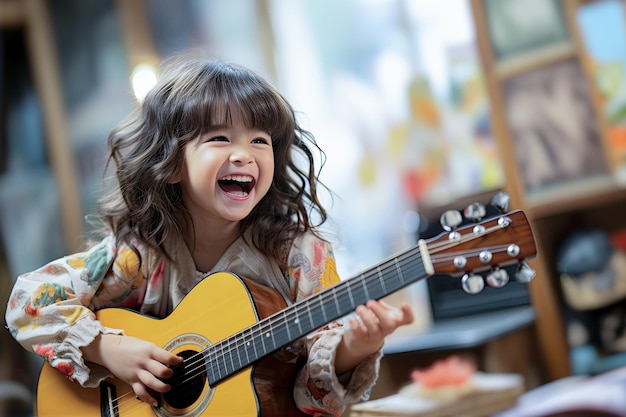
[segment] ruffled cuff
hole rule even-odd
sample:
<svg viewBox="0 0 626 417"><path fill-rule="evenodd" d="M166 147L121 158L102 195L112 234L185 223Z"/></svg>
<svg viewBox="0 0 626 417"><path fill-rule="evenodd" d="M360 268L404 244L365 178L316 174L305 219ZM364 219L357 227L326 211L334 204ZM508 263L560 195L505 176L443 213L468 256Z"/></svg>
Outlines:
<svg viewBox="0 0 626 417"><path fill-rule="evenodd" d="M354 369L348 383L344 386L346 390L345 403L354 403L368 400L371 394L371 390L378 378L379 372L380 360L383 356L382 349L369 356Z"/></svg>
<svg viewBox="0 0 626 417"><path fill-rule="evenodd" d="M85 363L81 348L92 343L95 338L100 334L123 334L123 330L106 328L92 316L88 316L79 320L72 326L70 331L60 344L56 348L56 356L60 358L65 358L73 364L73 373L70 377L83 387L97 387L101 381L113 375L107 369L99 365L91 363Z"/></svg>
<svg viewBox="0 0 626 417"><path fill-rule="evenodd" d="M341 341L343 332L337 329L333 329L316 335L317 339L310 348L307 364L303 369L299 378L296 390L303 390L305 394L296 392L296 399L304 400L305 398L315 406L323 408L327 412L338 415L344 410L346 404L367 400L378 377L379 369L379 363L383 351L378 351L367 358L348 374L338 378L334 365L337 346ZM297 401L298 406L305 410L308 404Z"/></svg>

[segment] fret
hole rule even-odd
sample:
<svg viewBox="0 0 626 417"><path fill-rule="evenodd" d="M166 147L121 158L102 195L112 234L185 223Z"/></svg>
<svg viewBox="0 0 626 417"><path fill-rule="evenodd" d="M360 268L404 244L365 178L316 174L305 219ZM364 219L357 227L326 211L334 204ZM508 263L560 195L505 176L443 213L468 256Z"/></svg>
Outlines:
<svg viewBox="0 0 626 417"><path fill-rule="evenodd" d="M288 329L289 327L285 325L279 325L274 329L273 334L275 348L285 345L289 343L293 340L290 335Z"/></svg>
<svg viewBox="0 0 626 417"><path fill-rule="evenodd" d="M348 291L341 289L347 286L349 281L345 281L337 286L341 285L341 288L337 288L338 291L336 291L338 304L340 306L339 311L340 309L341 314L345 314L351 310L349 307L352 305Z"/></svg>
<svg viewBox="0 0 626 417"><path fill-rule="evenodd" d="M351 296L352 304L352 308L356 308L356 306L363 304L369 299L366 295L365 289L365 285L366 281L364 280L352 280L352 284L349 289Z"/></svg>
<svg viewBox="0 0 626 417"><path fill-rule="evenodd" d="M271 352L275 350L277 347L275 341L273 337L273 332L271 328L271 327L265 331L263 335L264 340L268 343L272 342L269 348L266 347L266 354Z"/></svg>
<svg viewBox="0 0 626 417"><path fill-rule="evenodd" d="M235 350L237 355L238 363L238 367L241 368L245 366L246 365L242 359L241 355L241 351L243 348L243 337L239 337L235 339Z"/></svg>
<svg viewBox="0 0 626 417"><path fill-rule="evenodd" d="M347 281L346 284L346 290L350 300L350 304L349 305L353 308L357 306L353 297L351 286L352 283L356 281Z"/></svg>
<svg viewBox="0 0 626 417"><path fill-rule="evenodd" d="M311 303L308 303L309 309L309 313L312 319L312 326L316 329L327 323L325 320L326 315L325 311L326 307L325 307L323 298L320 298Z"/></svg>
<svg viewBox="0 0 626 417"><path fill-rule="evenodd" d="M259 325L257 324L250 329L249 334L249 339L248 343L251 345L247 347L248 352L253 354L251 358L252 362L262 357L264 353L263 344L262 338L260 338Z"/></svg>
<svg viewBox="0 0 626 417"><path fill-rule="evenodd" d="M297 309L295 309L296 315L295 313L295 318L293 319L293 323L297 325L298 329L298 333L299 335L303 335L303 330L302 330L300 317L299 317Z"/></svg>
<svg viewBox="0 0 626 417"><path fill-rule="evenodd" d="M269 351L266 346L265 334L263 331L263 329L259 328L257 339L259 340L262 348L262 352L261 354L262 356L267 353L269 352Z"/></svg>
<svg viewBox="0 0 626 417"><path fill-rule="evenodd" d="M205 360L207 373L207 377L209 385L214 385L219 379L216 375L214 370L213 361L209 360L208 355L205 354Z"/></svg>
<svg viewBox="0 0 626 417"><path fill-rule="evenodd" d="M217 358L212 362L214 371L217 375L217 380L221 380L226 376L228 375L225 368L224 369L224 364L223 355L221 355L222 357L221 358Z"/></svg>
<svg viewBox="0 0 626 417"><path fill-rule="evenodd" d="M370 300L372 298L376 299L379 298L385 294L386 294L385 289L384 291L383 281L380 280L378 276L374 279L367 279L368 296Z"/></svg>
<svg viewBox="0 0 626 417"><path fill-rule="evenodd" d="M402 279L402 286L417 281L416 277L422 277L426 275L425 269L420 257L416 256L410 262L406 260L402 261L399 260L398 263L400 272L400 276Z"/></svg>
<svg viewBox="0 0 626 417"><path fill-rule="evenodd" d="M272 341L274 349L276 349L290 342L288 335L288 330L287 326L285 326L283 321L276 320L271 322L271 327Z"/></svg>
<svg viewBox="0 0 626 417"><path fill-rule="evenodd" d="M228 375L228 369L226 368L225 353L225 343L221 343L216 347L219 349L214 350L215 355L214 357L213 366L217 375L220 380Z"/></svg>
<svg viewBox="0 0 626 417"><path fill-rule="evenodd" d="M310 305L310 301L306 299L305 303L307 314L307 316L309 320L310 330L312 330L316 328L315 322L313 320L313 316L311 313Z"/></svg>
<svg viewBox="0 0 626 417"><path fill-rule="evenodd" d="M380 266L377 270L377 272L381 280L384 280L385 286L390 292L393 292L398 289L401 288L398 277L396 274L388 273L390 274L383 274L382 269L381 271Z"/></svg>
<svg viewBox="0 0 626 417"><path fill-rule="evenodd" d="M322 302L324 301L320 302L318 308L321 312L324 323L328 323L329 319L328 321L326 311L326 306L324 302Z"/></svg>
<svg viewBox="0 0 626 417"><path fill-rule="evenodd" d="M380 271L380 266L377 266L376 271L377 269L378 281L379 282L380 282L384 294L389 294L388 290L387 289L386 284L384 279L382 279L382 275Z"/></svg>
<svg viewBox="0 0 626 417"><path fill-rule="evenodd" d="M341 315L341 310L337 296L336 292L337 288L337 286L333 287L332 287L330 292L334 301L335 309L335 313L333 314L336 318L337 317Z"/></svg>
<svg viewBox="0 0 626 417"><path fill-rule="evenodd" d="M243 347L246 357L247 363L252 363L252 360L250 354L252 353L256 359L256 355L254 355L253 346L252 342L250 340L250 335L248 334L247 336L242 339L244 343L243 342Z"/></svg>
<svg viewBox="0 0 626 417"><path fill-rule="evenodd" d="M400 279L403 284L405 283L404 278L400 264L398 260L398 258L394 258L394 262L396 269L396 271Z"/></svg>
<svg viewBox="0 0 626 417"><path fill-rule="evenodd" d="M291 327L290 323L289 325L289 320L287 320L287 310L283 310L282 314L283 322L285 325L281 327L284 327L286 332L287 332L287 342L292 342L290 341L295 340L291 338L291 331L289 330Z"/></svg>
<svg viewBox="0 0 626 417"><path fill-rule="evenodd" d="M233 358L234 354L233 356L233 348L227 352L228 359L230 359L231 369L227 372L231 373L234 372L236 368L235 365ZM238 349L234 349L236 352L237 350Z"/></svg>

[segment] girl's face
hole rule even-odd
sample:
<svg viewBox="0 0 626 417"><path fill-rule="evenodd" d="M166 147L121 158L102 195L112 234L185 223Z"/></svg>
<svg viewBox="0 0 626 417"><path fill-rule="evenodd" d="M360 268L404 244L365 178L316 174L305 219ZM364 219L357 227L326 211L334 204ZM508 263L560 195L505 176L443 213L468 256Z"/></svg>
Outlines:
<svg viewBox="0 0 626 417"><path fill-rule="evenodd" d="M184 162L179 178L182 188L184 202L192 217L194 224L198 225L211 220L238 222L247 217L262 198L266 195L273 181L274 167L274 158L271 137L265 132L246 128L242 121L233 114L233 122L231 126L213 130L186 145L184 152Z"/></svg>

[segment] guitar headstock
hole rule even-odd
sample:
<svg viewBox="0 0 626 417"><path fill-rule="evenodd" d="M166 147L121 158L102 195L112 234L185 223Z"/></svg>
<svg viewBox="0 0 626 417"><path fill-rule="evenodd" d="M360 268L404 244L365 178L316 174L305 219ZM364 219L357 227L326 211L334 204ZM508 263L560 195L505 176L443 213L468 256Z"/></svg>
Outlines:
<svg viewBox="0 0 626 417"><path fill-rule="evenodd" d="M486 210L480 203L474 203L466 208L464 212L448 211L441 216L441 222L444 232L437 236L425 241L434 273L456 276L462 276L461 282L464 292L475 294L483 290L486 282L490 287L500 288L507 284L510 280L507 266L518 264L514 277L517 282L528 283L534 278L535 273L525 261L536 256L537 251L532 229L525 214L521 210L499 213L495 216L485 220ZM502 204L496 206L499 210L506 210L506 204ZM470 224L462 226L464 217ZM488 271L484 277L478 273ZM498 197L502 197L499 192Z"/></svg>

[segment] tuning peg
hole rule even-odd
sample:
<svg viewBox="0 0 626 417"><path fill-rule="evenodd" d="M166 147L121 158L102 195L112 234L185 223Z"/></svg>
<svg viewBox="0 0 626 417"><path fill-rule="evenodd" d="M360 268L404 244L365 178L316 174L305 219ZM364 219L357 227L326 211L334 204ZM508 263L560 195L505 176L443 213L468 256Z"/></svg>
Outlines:
<svg viewBox="0 0 626 417"><path fill-rule="evenodd" d="M469 294L474 295L480 293L484 288L484 281L482 276L475 274L465 274L461 279L461 284L463 291Z"/></svg>
<svg viewBox="0 0 626 417"><path fill-rule="evenodd" d="M505 286L509 281L509 276L508 272L504 269L496 269L486 276L486 281L489 286L495 288L501 288Z"/></svg>
<svg viewBox="0 0 626 417"><path fill-rule="evenodd" d="M458 227L462 222L463 218L460 212L456 210L448 210L441 215L440 219L440 223L444 230L451 231Z"/></svg>
<svg viewBox="0 0 626 417"><path fill-rule="evenodd" d="M500 213L504 213L508 211L508 208L510 197L507 193L500 191L493 195L490 201L490 205L497 209Z"/></svg>
<svg viewBox="0 0 626 417"><path fill-rule="evenodd" d="M519 265L518 269L515 274L515 280L520 283L524 284L528 284L530 282L534 279L536 275L536 271L531 268L526 261L522 261Z"/></svg>
<svg viewBox="0 0 626 417"><path fill-rule="evenodd" d="M466 218L472 221L477 222L481 220L486 214L486 208L484 204L477 202L471 204L466 207L463 213Z"/></svg>

